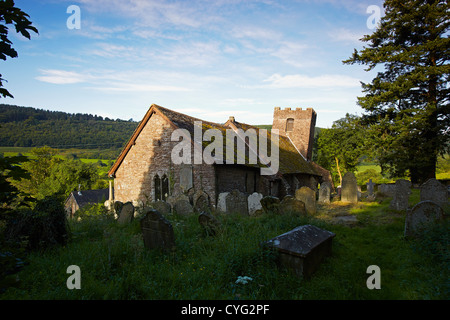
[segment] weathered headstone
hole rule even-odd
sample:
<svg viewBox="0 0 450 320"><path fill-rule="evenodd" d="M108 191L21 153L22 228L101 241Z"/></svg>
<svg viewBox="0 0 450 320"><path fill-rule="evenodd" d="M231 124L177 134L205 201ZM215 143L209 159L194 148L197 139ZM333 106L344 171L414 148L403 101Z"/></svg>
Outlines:
<svg viewBox="0 0 450 320"><path fill-rule="evenodd" d="M126 224L131 222L132 221L134 217L134 213L135 209L132 203L133 202L126 202L122 207L120 211L118 219L118 223L122 224Z"/></svg>
<svg viewBox="0 0 450 320"><path fill-rule="evenodd" d="M446 187L436 179L430 179L420 186L420 200L422 201L429 200L434 202L441 206L445 205L448 201L448 191Z"/></svg>
<svg viewBox="0 0 450 320"><path fill-rule="evenodd" d="M368 196L372 196L374 193L374 182L373 184L372 179L369 179L369 182L366 184L367 188L367 192Z"/></svg>
<svg viewBox="0 0 450 320"><path fill-rule="evenodd" d="M201 190L200 190L196 192L195 193L193 197L194 203L194 211L198 213L205 212L210 212L211 210L209 195L205 192Z"/></svg>
<svg viewBox="0 0 450 320"><path fill-rule="evenodd" d="M193 181L192 166L188 165L184 165L180 170L180 187L182 192L184 192L188 190L193 187Z"/></svg>
<svg viewBox="0 0 450 320"><path fill-rule="evenodd" d="M401 179L400 179L396 181L395 186L395 190L393 196L393 198L390 203L390 208L396 210L407 210L408 208L408 203L409 197L411 193L411 182L407 180Z"/></svg>
<svg viewBox="0 0 450 320"><path fill-rule="evenodd" d="M272 196L264 196L260 201L262 208L265 213L271 212L274 213L278 213L278 207L280 203L280 199L276 197Z"/></svg>
<svg viewBox="0 0 450 320"><path fill-rule="evenodd" d="M113 209L114 213L118 216L119 215L121 210L122 210L123 204L121 201L114 201L113 205Z"/></svg>
<svg viewBox="0 0 450 320"><path fill-rule="evenodd" d="M204 231L205 231L207 235L211 235L213 236L217 234L220 228L220 223L215 217L208 213L204 212L203 212L199 215L198 220Z"/></svg>
<svg viewBox="0 0 450 320"><path fill-rule="evenodd" d="M316 213L316 193L310 188L305 186L295 191L295 198L298 200L302 201L305 205L306 213L309 215L315 215Z"/></svg>
<svg viewBox="0 0 450 320"><path fill-rule="evenodd" d="M226 199L229 193L230 192L223 192L225 193L220 193L218 197L217 204L217 211L221 212L222 213L226 213L227 211L226 203Z"/></svg>
<svg viewBox="0 0 450 320"><path fill-rule="evenodd" d="M319 195L318 203L328 204L330 203L331 193L331 183L326 181L320 184Z"/></svg>
<svg viewBox="0 0 450 320"><path fill-rule="evenodd" d="M279 264L293 271L297 275L301 277L310 277L314 271L316 271L323 259L327 256L331 254L332 244L332 240L335 234L329 231L321 229L312 225L304 225L296 228L288 232L278 236L262 244L263 246L276 249L279 253Z"/></svg>
<svg viewBox="0 0 450 320"><path fill-rule="evenodd" d="M180 215L186 215L190 214L194 212L193 208L189 201L185 200L178 200L174 203L173 208L174 212L175 212Z"/></svg>
<svg viewBox="0 0 450 320"><path fill-rule="evenodd" d="M248 197L248 205L249 215L254 216L257 211L258 210L262 209L261 200L263 197L264 196L260 193L255 192L249 196Z"/></svg>
<svg viewBox="0 0 450 320"><path fill-rule="evenodd" d="M305 203L303 201L299 200L292 196L288 195L282 199L282 200L278 206L278 213L282 215L290 213L293 214L306 215L307 211L305 207Z"/></svg>
<svg viewBox="0 0 450 320"><path fill-rule="evenodd" d="M406 215L405 222L405 228L404 233L405 237L420 237L421 232L432 224L439 221L443 220L445 218L443 209L437 204L431 201L427 200L417 203L413 208L408 210Z"/></svg>
<svg viewBox="0 0 450 320"><path fill-rule="evenodd" d="M144 208L144 217L140 221L140 223L144 241L144 246L149 249L159 249L166 250L170 249L175 246L175 239L173 230L172 226L169 221L162 216L157 210L150 208Z"/></svg>
<svg viewBox="0 0 450 320"><path fill-rule="evenodd" d="M342 180L341 197L341 202L357 203L358 201L358 194L357 181L355 175L351 172L346 172Z"/></svg>
<svg viewBox="0 0 450 320"><path fill-rule="evenodd" d="M227 195L226 200L226 212L229 213L238 213L245 216L249 214L248 209L247 196L243 193L238 190L233 190Z"/></svg>
<svg viewBox="0 0 450 320"><path fill-rule="evenodd" d="M164 215L170 214L171 210L171 205L168 203L164 201L160 200L153 202L150 204L152 208L153 208L156 210L160 213Z"/></svg>

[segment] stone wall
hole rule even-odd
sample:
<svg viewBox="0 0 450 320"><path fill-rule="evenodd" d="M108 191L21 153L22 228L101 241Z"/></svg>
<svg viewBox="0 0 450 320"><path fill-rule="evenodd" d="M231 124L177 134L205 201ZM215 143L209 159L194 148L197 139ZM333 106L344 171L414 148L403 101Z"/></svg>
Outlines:
<svg viewBox="0 0 450 320"><path fill-rule="evenodd" d="M274 110L273 124L272 129L278 129L280 134L283 135L288 136L299 151L306 159L311 160L312 156L312 151L314 139L314 132L317 114L312 108L307 108L306 110L302 110L302 108L296 108L295 110L291 110L291 108L282 109L277 106ZM292 131L286 132L287 119L294 119Z"/></svg>
<svg viewBox="0 0 450 320"><path fill-rule="evenodd" d="M169 179L169 194L176 195L181 193L180 182L180 173L183 165L174 165L171 160L171 154L173 147L180 142L171 142L171 135L174 130L166 119L155 113L150 118L116 172L114 183L115 189L115 200L123 202L131 201L135 202L140 201L144 203L148 203L152 201L156 201L154 191L154 179L157 174L161 179L165 174ZM213 166L204 164L198 165L193 164L192 167L192 181L194 190L203 190L210 195L211 199L215 199L215 174ZM191 150L192 158L193 163L193 150Z"/></svg>

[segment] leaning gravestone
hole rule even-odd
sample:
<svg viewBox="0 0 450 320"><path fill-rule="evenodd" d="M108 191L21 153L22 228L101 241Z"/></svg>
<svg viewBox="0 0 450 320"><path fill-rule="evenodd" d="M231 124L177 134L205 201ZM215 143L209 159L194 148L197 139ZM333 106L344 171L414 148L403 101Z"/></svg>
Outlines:
<svg viewBox="0 0 450 320"><path fill-rule="evenodd" d="M404 233L405 237L420 237L421 232L426 228L436 222L441 221L445 218L443 209L437 204L429 200L420 202L411 209L407 211L405 222L405 228Z"/></svg>
<svg viewBox="0 0 450 320"><path fill-rule="evenodd" d="M331 193L331 183L326 181L320 184L319 195L318 203L328 204L330 203Z"/></svg>
<svg viewBox="0 0 450 320"><path fill-rule="evenodd" d="M249 214L248 209L247 196L243 193L238 190L233 190L227 195L226 200L226 212L229 213L238 213L245 216Z"/></svg>
<svg viewBox="0 0 450 320"><path fill-rule="evenodd" d="M215 217L208 213L204 212L203 212L199 215L198 219L199 223L200 224L207 235L212 235L212 236L216 235L220 228L220 223Z"/></svg>
<svg viewBox="0 0 450 320"><path fill-rule="evenodd" d="M272 196L264 196L260 201L263 211L266 213L272 212L273 213L278 213L278 208L280 203L280 199L276 197Z"/></svg>
<svg viewBox="0 0 450 320"><path fill-rule="evenodd" d="M332 239L336 236L331 231L324 230L312 225L303 225L263 243L262 246L275 249L279 252L278 259L279 264L284 267L293 271L298 277L310 277L314 271L316 271L323 259L331 254L332 244Z"/></svg>
<svg viewBox="0 0 450 320"><path fill-rule="evenodd" d="M344 202L357 203L358 201L358 192L357 181L355 175L351 172L346 172L342 180L341 197L341 201Z"/></svg>
<svg viewBox="0 0 450 320"><path fill-rule="evenodd" d="M249 215L254 216L257 211L262 209L261 200L263 197L264 196L260 193L255 192L249 196L248 197L248 205Z"/></svg>
<svg viewBox="0 0 450 320"><path fill-rule="evenodd" d="M283 198L278 207L278 213L282 215L285 214L289 214L287 213L298 215L302 215L302 216L307 214L307 211L305 207L305 203L303 201L299 200L292 196L288 195Z"/></svg>
<svg viewBox="0 0 450 320"><path fill-rule="evenodd" d="M305 204L306 212L309 215L315 215L316 213L316 193L310 188L305 186L298 189L297 189L295 193L295 197L296 199L301 201Z"/></svg>
<svg viewBox="0 0 450 320"><path fill-rule="evenodd" d="M174 203L173 208L176 213L180 215L187 215L193 213L193 208L189 201L182 199L183 200L178 200Z"/></svg>
<svg viewBox="0 0 450 320"><path fill-rule="evenodd" d="M123 205L119 215L117 222L121 224L125 224L129 223L133 220L134 216L134 213L135 209L132 203L133 202L128 202L124 204Z"/></svg>
<svg viewBox="0 0 450 320"><path fill-rule="evenodd" d="M390 208L395 210L399 210L399 211L408 209L408 203L409 197L411 193L411 182L407 180L401 179L400 179L396 181L395 186L395 190L393 194L393 198L390 204Z"/></svg>
<svg viewBox="0 0 450 320"><path fill-rule="evenodd" d="M441 206L445 205L448 201L448 192L446 187L436 179L430 179L420 186L420 200L422 201L429 200L434 202Z"/></svg>
<svg viewBox="0 0 450 320"><path fill-rule="evenodd" d="M164 218L157 210L150 208L144 208L144 217L141 219L140 223L144 241L144 246L149 249L159 249L166 250L170 249L175 246L174 234L172 226L169 221Z"/></svg>

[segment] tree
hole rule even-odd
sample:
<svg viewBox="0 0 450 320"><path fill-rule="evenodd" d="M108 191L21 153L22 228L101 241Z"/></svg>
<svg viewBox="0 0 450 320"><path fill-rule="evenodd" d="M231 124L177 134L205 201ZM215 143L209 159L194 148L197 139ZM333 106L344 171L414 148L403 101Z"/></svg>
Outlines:
<svg viewBox="0 0 450 320"><path fill-rule="evenodd" d="M333 122L332 129L321 129L320 133L317 140L317 163L323 167L331 171L334 176L338 176L340 184L342 184L342 177L344 173L349 171L354 172L359 162L359 158L365 153L365 133L359 122L360 118L354 115L346 114L346 117Z"/></svg>
<svg viewBox="0 0 450 320"><path fill-rule="evenodd" d="M14 25L16 32L29 39L31 38L29 31L32 31L38 34L38 31L28 19L29 15L24 12L20 9L16 7L13 0L0 0L0 59L5 60L9 57L14 58L18 57L17 51L12 47L12 43L8 37L8 29L7 25L10 24ZM2 79L0 73L0 96L14 98L3 86Z"/></svg>
<svg viewBox="0 0 450 320"><path fill-rule="evenodd" d="M366 112L363 116L363 121L377 138L372 143L383 171L390 171L391 175L401 176L409 171L412 182L422 182L435 176L437 156L449 151L450 119L449 94L449 82L450 67L448 63L450 52L450 40L448 36L450 22L449 3L445 0L385 0L385 15L381 20L379 26L373 33L361 39L369 44L360 51L355 50L351 58L342 62L346 64L361 64L368 65L367 72L378 66L384 67L370 83L361 83L365 97L358 97L358 103Z"/></svg>
<svg viewBox="0 0 450 320"><path fill-rule="evenodd" d="M91 189L95 184L99 178L95 164L82 163L80 160L66 160L56 156L56 150L48 147L36 148L31 150L31 156L28 162L25 163L21 166L26 170L30 177L30 179L18 181L13 181L13 183L20 191L28 193L36 199L41 200L48 196L59 195L66 197L80 185L83 190Z"/></svg>
<svg viewBox="0 0 450 320"><path fill-rule="evenodd" d="M20 192L18 188L13 185L11 181L19 181L23 179L29 179L30 177L27 171L23 169L20 165L28 161L28 158L23 156L18 156L14 157L0 157L0 213L3 213L19 205L20 200L29 200L25 194ZM0 219L2 219L4 215L0 214Z"/></svg>

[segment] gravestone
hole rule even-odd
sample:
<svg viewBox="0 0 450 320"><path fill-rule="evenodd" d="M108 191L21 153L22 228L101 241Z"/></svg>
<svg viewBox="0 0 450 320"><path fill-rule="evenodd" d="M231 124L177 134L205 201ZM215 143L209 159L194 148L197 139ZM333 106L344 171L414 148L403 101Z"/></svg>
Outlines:
<svg viewBox="0 0 450 320"><path fill-rule="evenodd" d="M266 196L262 198L260 202L263 210L266 213L272 212L273 213L278 213L278 207L280 203L280 199L276 197L272 196Z"/></svg>
<svg viewBox="0 0 450 320"><path fill-rule="evenodd" d="M262 209L261 200L263 197L264 196L260 193L254 192L248 198L248 205L249 215L254 216L257 211Z"/></svg>
<svg viewBox="0 0 450 320"><path fill-rule="evenodd" d="M299 277L310 277L316 271L323 259L331 254L332 244L332 239L336 236L331 231L324 230L312 225L303 225L263 243L264 247L276 249L279 253L278 258L278 263L282 266L291 270Z"/></svg>
<svg viewBox="0 0 450 320"><path fill-rule="evenodd" d="M226 212L229 213L238 213L245 216L249 215L247 199L247 196L243 193L238 190L232 190L227 196L225 202L226 200Z"/></svg>
<svg viewBox="0 0 450 320"><path fill-rule="evenodd" d="M177 214L182 215L187 215L193 213L193 208L189 201L182 199L181 200L177 200L174 204L173 209Z"/></svg>
<svg viewBox="0 0 450 320"><path fill-rule="evenodd" d="M199 215L198 220L203 229L206 233L208 235L212 235L212 236L216 235L220 228L220 223L215 217L208 213L204 212L203 212Z"/></svg>
<svg viewBox="0 0 450 320"><path fill-rule="evenodd" d="M408 210L406 215L405 222L405 228L404 233L405 237L420 237L421 232L426 228L436 222L441 221L445 218L443 209L437 204L431 201L427 200L417 203L412 209Z"/></svg>
<svg viewBox="0 0 450 320"><path fill-rule="evenodd" d="M295 191L295 198L298 200L302 201L305 205L306 213L309 215L315 215L316 213L316 195L315 191L308 187L305 186Z"/></svg>
<svg viewBox="0 0 450 320"><path fill-rule="evenodd" d="M173 228L169 221L162 216L156 209L148 208L144 208L144 217L140 221L141 229L143 236L144 242L144 246L149 249L159 249L166 250L170 249L175 246L175 242Z"/></svg>
<svg viewBox="0 0 450 320"><path fill-rule="evenodd" d="M409 196L411 193L411 182L407 180L401 179L400 179L396 181L395 186L395 190L393 194L393 198L390 203L390 208L395 210L399 210L399 211L408 209L408 204Z"/></svg>
<svg viewBox="0 0 450 320"><path fill-rule="evenodd" d="M116 219L119 215L121 210L122 210L123 204L121 201L115 201L113 204L113 211L115 215L116 217L117 215Z"/></svg>
<svg viewBox="0 0 450 320"><path fill-rule="evenodd" d="M357 181L355 175L351 172L346 172L342 180L341 197L341 202L357 203L358 201L358 194Z"/></svg>
<svg viewBox="0 0 450 320"><path fill-rule="evenodd" d="M282 199L278 206L278 213L282 215L285 214L289 214L287 213L293 214L306 215L307 213L304 202L295 198L295 197L288 195Z"/></svg>
<svg viewBox="0 0 450 320"><path fill-rule="evenodd" d="M368 196L373 196L374 192L374 182L373 184L372 179L369 179L369 182L366 184L367 188L367 192Z"/></svg>
<svg viewBox="0 0 450 320"><path fill-rule="evenodd" d="M171 210L171 205L168 203L164 201L160 200L153 202L150 204L152 208L153 208L156 210L160 213L164 215L170 214Z"/></svg>
<svg viewBox="0 0 450 320"><path fill-rule="evenodd" d="M180 172L180 188L183 193L193 187L193 181L192 166L189 165L185 165L181 167Z"/></svg>
<svg viewBox="0 0 450 320"><path fill-rule="evenodd" d="M448 191L446 187L436 179L430 179L420 186L420 200L422 201L429 200L434 202L443 207L448 201Z"/></svg>
<svg viewBox="0 0 450 320"><path fill-rule="evenodd" d="M330 203L331 195L331 183L329 182L324 182L320 184L319 195L318 203L328 204Z"/></svg>
<svg viewBox="0 0 450 320"><path fill-rule="evenodd" d="M194 207L194 211L198 213L205 212L209 212L211 211L210 200L209 195L205 192L201 190L199 190L194 194L193 199Z"/></svg>
<svg viewBox="0 0 450 320"><path fill-rule="evenodd" d="M124 204L123 204L122 208L120 211L119 216L117 221L121 224L125 224L129 223L133 220L134 216L134 213L135 209L132 203L133 202L128 202Z"/></svg>
<svg viewBox="0 0 450 320"><path fill-rule="evenodd" d="M222 212L220 213L225 213L227 212L226 203L226 199L229 193L230 192L223 192L225 193L220 193L218 197L217 204L217 211Z"/></svg>

